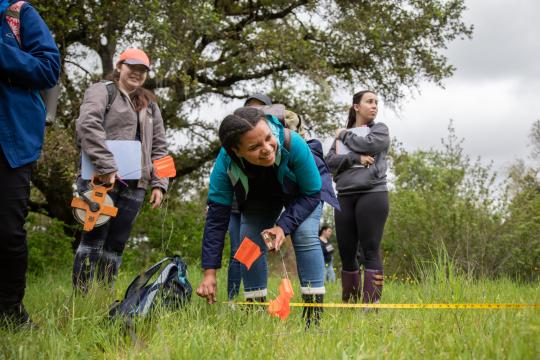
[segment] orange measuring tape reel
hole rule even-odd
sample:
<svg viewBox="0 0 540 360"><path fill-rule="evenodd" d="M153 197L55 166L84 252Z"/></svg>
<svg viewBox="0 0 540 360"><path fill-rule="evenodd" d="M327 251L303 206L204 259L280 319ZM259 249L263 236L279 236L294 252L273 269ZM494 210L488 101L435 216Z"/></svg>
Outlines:
<svg viewBox="0 0 540 360"><path fill-rule="evenodd" d="M103 225L112 217L116 217L118 210L114 205L113 201L107 193L113 186L113 184L101 185L95 185L92 178L92 188L84 193L79 192L79 196L74 197L71 202L71 205L75 219L83 225L83 231L90 231L95 227Z"/></svg>

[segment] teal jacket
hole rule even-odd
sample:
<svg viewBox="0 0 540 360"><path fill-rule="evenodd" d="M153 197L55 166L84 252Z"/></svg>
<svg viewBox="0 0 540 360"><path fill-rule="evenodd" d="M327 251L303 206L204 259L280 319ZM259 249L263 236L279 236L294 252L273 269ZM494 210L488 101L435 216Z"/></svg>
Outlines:
<svg viewBox="0 0 540 360"><path fill-rule="evenodd" d="M266 115L267 121L279 144L274 167L278 181L281 186L282 194L285 199L285 210L280 216L276 224L282 228L286 235L292 233L314 210L321 200L321 178L316 164L309 147L305 140L295 132L291 132L290 152L284 146L284 133L282 124L274 116ZM222 147L215 164L210 177L208 201L208 209L203 240L202 257L202 267L206 269L215 269L220 268L225 235L227 231L234 194L241 208L249 192L248 179L240 166L238 166Z"/></svg>

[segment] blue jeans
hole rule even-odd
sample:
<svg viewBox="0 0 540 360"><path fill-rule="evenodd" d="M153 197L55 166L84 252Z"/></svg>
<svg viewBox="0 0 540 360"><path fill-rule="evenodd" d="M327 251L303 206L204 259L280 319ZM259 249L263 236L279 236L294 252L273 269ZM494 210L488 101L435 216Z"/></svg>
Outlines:
<svg viewBox="0 0 540 360"><path fill-rule="evenodd" d="M238 260L234 259L234 255L238 249L240 242L240 231L241 215L238 213L231 213L228 231L231 243L230 246L230 259L228 268L227 289L228 299L231 300L238 295L241 283L241 264Z"/></svg>
<svg viewBox="0 0 540 360"><path fill-rule="evenodd" d="M331 260L327 263L325 265L325 281L330 282L335 282L336 280L336 276L335 272L333 268L333 257L331 257Z"/></svg>
<svg viewBox="0 0 540 360"><path fill-rule="evenodd" d="M322 211L322 202L314 210L291 235L297 263L297 268L300 280L302 294L324 294L324 260L318 234L320 218ZM281 207L270 207L265 209L249 210L242 212L240 230L241 240L246 236L259 245L263 255L253 263L249 271L242 265L242 276L244 283L244 294L247 299L267 296L267 278L268 274L267 259L267 248L260 234L263 230L273 227L282 209Z"/></svg>

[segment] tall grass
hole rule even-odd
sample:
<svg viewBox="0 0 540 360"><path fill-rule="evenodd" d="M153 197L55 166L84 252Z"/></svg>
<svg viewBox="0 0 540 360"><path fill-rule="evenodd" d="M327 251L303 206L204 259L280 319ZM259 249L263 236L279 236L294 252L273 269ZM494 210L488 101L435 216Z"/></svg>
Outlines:
<svg viewBox="0 0 540 360"><path fill-rule="evenodd" d="M268 317L263 307L249 310L241 306L234 307L221 303L210 306L195 296L186 308L175 311L159 310L149 318L137 320L132 328L127 328L120 322L113 322L107 319L108 308L115 298L120 298L134 274L122 273L113 292L95 286L86 297L72 296L68 270L54 274L47 274L29 279L26 304L40 328L12 333L0 329L0 358L13 359L205 359L233 358L238 359L378 359L410 359L427 358L450 359L540 359L540 310L382 310L377 313L365 313L360 309L326 309L321 326L305 331L300 308L293 308L291 315L286 321ZM420 276L410 282L386 280L383 298L384 303L432 303L496 302L540 303L540 284L519 284L506 279L494 280L476 280L455 270L450 260L442 252L432 263L419 265ZM340 302L340 284L334 283L327 286L326 302ZM225 301L225 271L220 271L219 300ZM200 279L199 272L191 272L189 278L195 286ZM269 289L277 289L279 279L271 278ZM293 301L302 301L297 293Z"/></svg>

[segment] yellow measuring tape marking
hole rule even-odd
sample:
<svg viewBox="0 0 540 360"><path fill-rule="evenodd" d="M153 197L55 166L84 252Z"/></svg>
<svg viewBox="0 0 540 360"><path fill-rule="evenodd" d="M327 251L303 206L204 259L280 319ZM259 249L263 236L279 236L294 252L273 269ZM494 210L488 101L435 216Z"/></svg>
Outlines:
<svg viewBox="0 0 540 360"><path fill-rule="evenodd" d="M446 304L442 303L438 304L377 304L338 303L325 303L321 304L313 303L290 303L290 307L313 307L336 308L375 308L398 309L520 309L529 308L540 309L540 304L518 304L504 303L496 304L472 303L450 304ZM222 302L227 304L242 305L269 306L269 302Z"/></svg>

